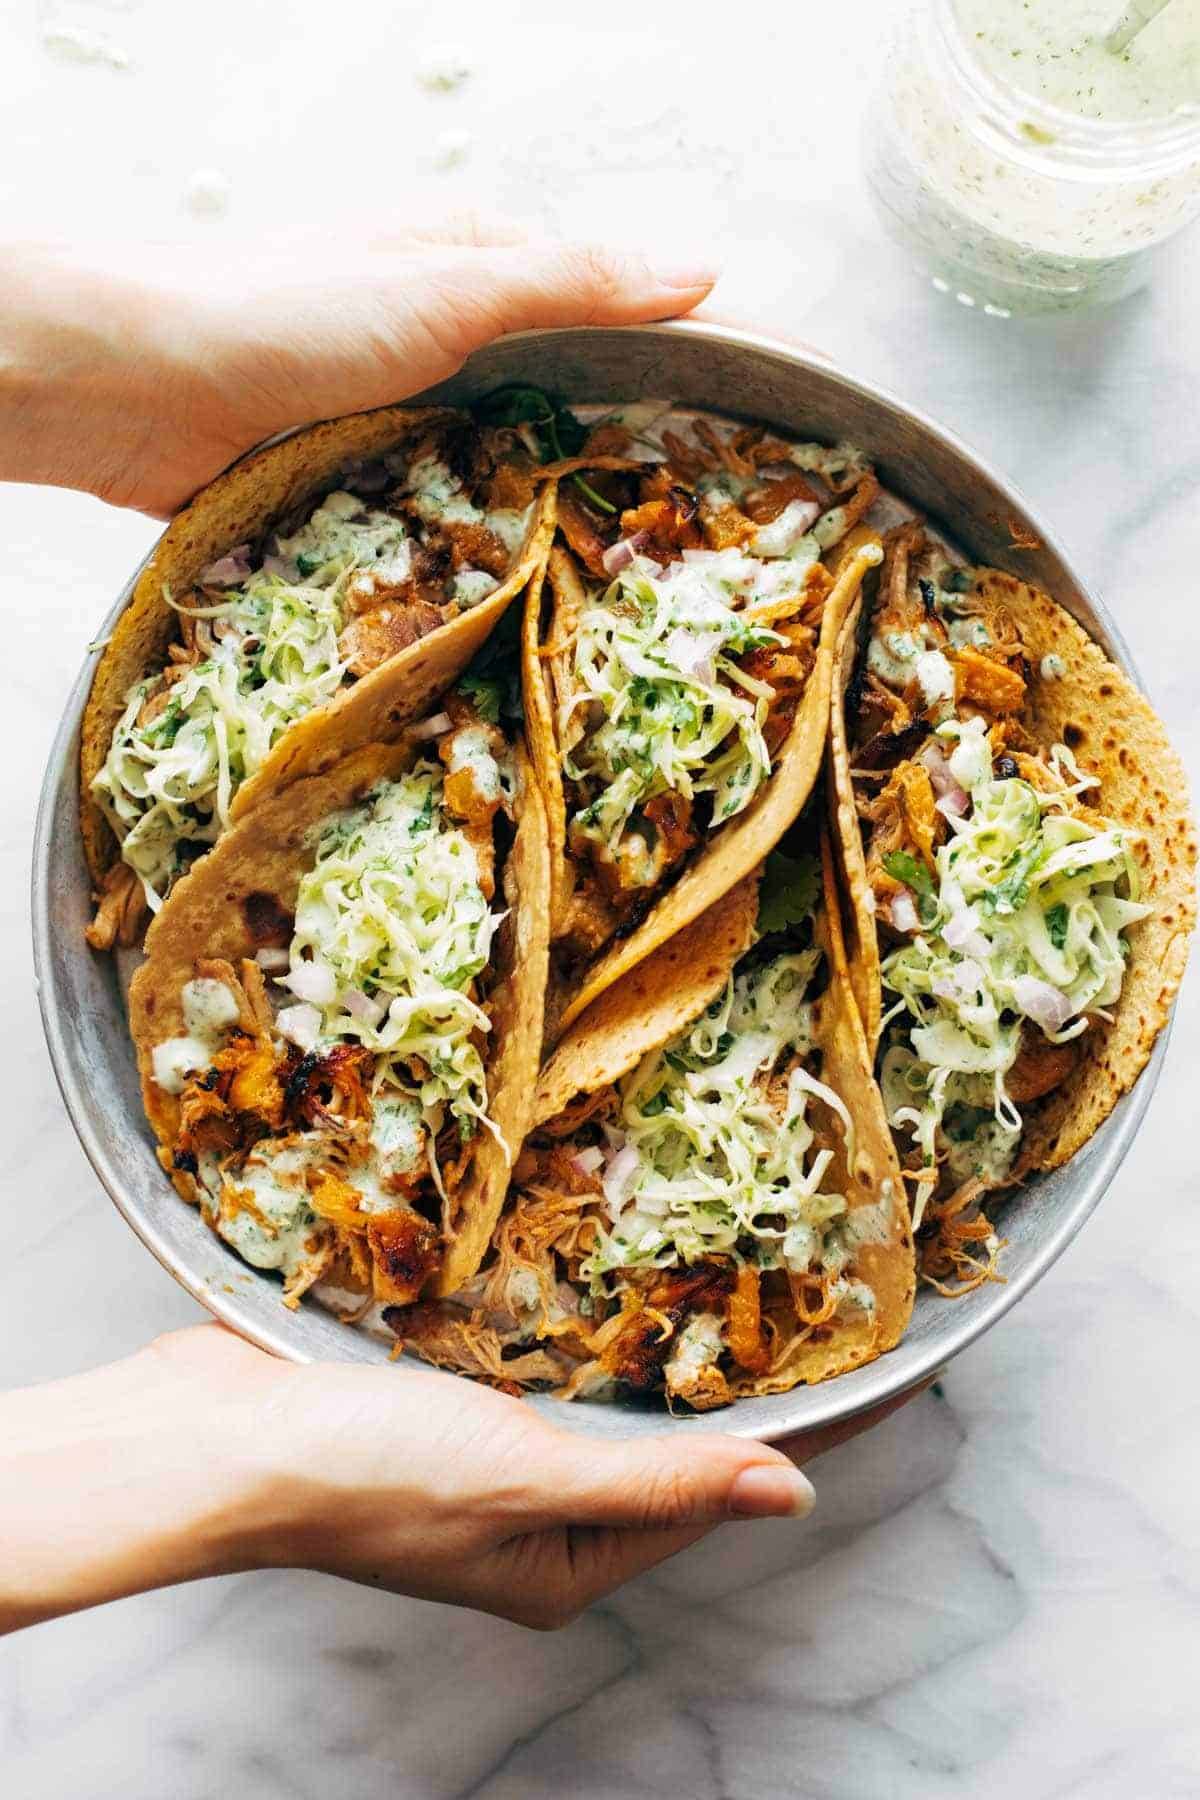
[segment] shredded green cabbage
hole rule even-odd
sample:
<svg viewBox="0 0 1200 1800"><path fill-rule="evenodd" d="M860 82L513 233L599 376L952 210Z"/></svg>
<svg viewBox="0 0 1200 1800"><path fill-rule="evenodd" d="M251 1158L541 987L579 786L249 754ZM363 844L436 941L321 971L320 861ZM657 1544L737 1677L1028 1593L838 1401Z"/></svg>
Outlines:
<svg viewBox="0 0 1200 1800"><path fill-rule="evenodd" d="M350 599L408 579L412 565L410 523L347 492L332 491L291 536L279 536L267 567L250 573L217 604L176 609L212 623L214 654L171 684L166 702L145 724L138 721L146 700L160 691L161 677L152 676L134 685L92 790L120 842L122 857L141 879L149 906L155 911L196 845L212 844L228 822L228 808L239 786L260 768L275 743L292 724L337 694L347 670L338 645ZM414 510L425 523L484 522L514 552L527 533L532 510L481 512L442 463L426 456L408 470L405 488ZM473 606L499 585L494 575L464 567L454 577L453 599L461 607Z"/></svg>
<svg viewBox="0 0 1200 1800"><path fill-rule="evenodd" d="M845 1196L822 1189L833 1152L817 1149L807 1114L810 1098L817 1096L836 1114L849 1139L852 1121L840 1097L806 1071L802 1062L812 1044L810 989L821 952L811 949L784 954L735 974L698 1022L664 1049L649 1054L621 1086L621 1107L604 1184L610 1225L602 1228L581 1272L595 1294L605 1292L605 1277L616 1270L672 1267L717 1255L755 1263L759 1268L841 1272L852 1253ZM783 1119L766 1098L766 1082L774 1072L787 1085Z"/></svg>
<svg viewBox="0 0 1200 1800"><path fill-rule="evenodd" d="M288 982L302 1001L318 1010L317 1043L358 1041L376 1054L375 1089L389 1086L418 1097L435 1138L446 1107L465 1138L486 1121L487 1087L480 1042L489 1029L489 1018L472 996L472 984L487 965L500 916L492 912L480 886L477 856L464 831L447 817L443 805L443 770L425 761L400 778L383 784L361 805L326 822L320 834L313 868L303 877L298 894Z"/></svg>
<svg viewBox="0 0 1200 1800"><path fill-rule="evenodd" d="M337 693L345 669L338 652L342 571L326 586L292 584L260 572L221 606L203 610L220 623L214 653L171 684L165 704L144 724L138 718L157 677L138 682L131 692L104 765L93 782L93 793L120 840L122 856L142 880L149 904L155 911L183 864L183 845L213 843L227 822L229 806L239 786L261 766L274 742L293 722Z"/></svg>
<svg viewBox="0 0 1200 1800"><path fill-rule="evenodd" d="M921 1188L921 1203L933 1189L942 1161L957 1178L1004 1179L1023 1129L1021 1115L1007 1092L1005 1077L1019 1054L1023 1024L1059 1045L1076 1037L1120 999L1127 951L1121 933L1153 910L1139 901L1139 877L1126 830L1072 809L1073 798L1095 785L1063 745L1052 750L1049 764L1063 785L1043 793L1021 778L994 779L983 719L939 727L954 776L970 792L970 815L951 821L951 836L937 853L937 884L920 933L884 960L884 988L899 996L883 1022L898 1025L881 1064L882 1089L890 1124L911 1134L928 1175Z"/></svg>
<svg viewBox="0 0 1200 1800"><path fill-rule="evenodd" d="M772 690L741 671L733 659L782 640L776 632L755 624L731 607L731 587L708 562L680 562L659 575L641 558L581 613L573 645L573 695L562 722L564 742L570 742L576 713L585 732L564 761L567 773L595 796L572 820L572 838L593 841L611 851L629 829L633 812L658 794L673 792L690 798L711 793L713 825L723 823L746 807L770 774L770 758L763 732Z"/></svg>

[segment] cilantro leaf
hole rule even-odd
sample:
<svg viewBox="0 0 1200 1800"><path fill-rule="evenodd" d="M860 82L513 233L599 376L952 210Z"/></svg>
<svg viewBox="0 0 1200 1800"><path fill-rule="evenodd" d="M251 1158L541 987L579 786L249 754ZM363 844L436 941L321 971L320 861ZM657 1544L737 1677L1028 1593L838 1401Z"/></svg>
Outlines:
<svg viewBox="0 0 1200 1800"><path fill-rule="evenodd" d="M473 704L482 719L492 725L499 725L502 697L501 683L497 680L473 674L468 671L460 680L459 689Z"/></svg>
<svg viewBox="0 0 1200 1800"><path fill-rule="evenodd" d="M1017 913L1027 901L1030 889L1029 877L1044 857L1044 845L1039 841L1035 841L1017 856L1008 874L981 897L984 911L992 915Z"/></svg>
<svg viewBox="0 0 1200 1800"><path fill-rule="evenodd" d="M792 857L777 849L768 856L759 892L758 934L764 936L801 924L815 911L819 894L819 876L816 858L810 855Z"/></svg>
<svg viewBox="0 0 1200 1800"><path fill-rule="evenodd" d="M937 900L932 876L927 868L907 851L894 851L884 855L882 862L886 872L909 888L916 898L918 916L922 924L931 924L937 913Z"/></svg>
<svg viewBox="0 0 1200 1800"><path fill-rule="evenodd" d="M1054 947L1061 950L1065 944L1068 927L1068 910L1065 903L1058 903L1047 910L1045 917L1049 937Z"/></svg>
<svg viewBox="0 0 1200 1800"><path fill-rule="evenodd" d="M521 609L518 605L509 608L457 682L457 688L475 705L481 716L488 723L520 722L523 718L519 640L521 625Z"/></svg>
<svg viewBox="0 0 1200 1800"><path fill-rule="evenodd" d="M587 435L587 427L561 402L537 387L515 384L497 390L482 399L475 407L476 416L486 425L512 427L527 424L534 426L543 463L579 454Z"/></svg>

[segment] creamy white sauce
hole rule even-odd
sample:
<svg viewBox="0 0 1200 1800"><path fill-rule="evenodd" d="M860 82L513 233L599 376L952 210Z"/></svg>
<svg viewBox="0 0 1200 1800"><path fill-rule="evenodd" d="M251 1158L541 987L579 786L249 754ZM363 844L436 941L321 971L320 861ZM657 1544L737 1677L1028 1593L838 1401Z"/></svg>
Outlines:
<svg viewBox="0 0 1200 1800"><path fill-rule="evenodd" d="M492 751L488 733L483 727L467 726L459 729L450 741L450 753L447 765L448 775L467 769L472 771L476 790L483 800L498 801L502 792L500 765Z"/></svg>
<svg viewBox="0 0 1200 1800"><path fill-rule="evenodd" d="M720 1316L709 1311L694 1316L679 1334L664 1370L667 1387L671 1392L679 1392L691 1385L705 1369L717 1363L723 1351L723 1321Z"/></svg>
<svg viewBox="0 0 1200 1800"><path fill-rule="evenodd" d="M166 1093L177 1095L182 1092L188 1076L203 1068L211 1061L222 1036L239 1018L239 1005L230 989L221 981L210 978L196 978L184 984L180 995L186 1034L165 1041L154 1047L151 1054L153 1080Z"/></svg>
<svg viewBox="0 0 1200 1800"><path fill-rule="evenodd" d="M410 1174L422 1166L428 1154L428 1133L421 1104L414 1098L376 1096L369 1138L377 1153L380 1172L384 1176Z"/></svg>
<svg viewBox="0 0 1200 1800"><path fill-rule="evenodd" d="M190 1036L171 1038L153 1048L151 1060L154 1081L164 1092L174 1095L181 1095L188 1076L205 1067L211 1059L211 1049L207 1043Z"/></svg>
<svg viewBox="0 0 1200 1800"><path fill-rule="evenodd" d="M498 508L487 512L486 519L488 528L498 538L511 555L515 555L524 543L532 515L532 507L522 510Z"/></svg>
<svg viewBox="0 0 1200 1800"><path fill-rule="evenodd" d="M991 644L991 635L983 619L977 616L966 615L959 617L951 617L946 619L947 634L950 644L956 648L965 647L985 648Z"/></svg>
<svg viewBox="0 0 1200 1800"><path fill-rule="evenodd" d="M1119 0L1042 0L954 0L965 40L988 73L1034 98L1082 117L1106 121L1160 119L1183 107L1200 105L1200 0L1174 0L1118 54L1107 49L1104 40L1123 9Z"/></svg>
<svg viewBox="0 0 1200 1800"><path fill-rule="evenodd" d="M239 1018L239 1005L231 990L224 982L211 978L197 978L186 983L180 993L186 1031L194 1037L212 1041Z"/></svg>
<svg viewBox="0 0 1200 1800"><path fill-rule="evenodd" d="M257 1147L225 1185L225 1195L236 1198L237 1190L247 1190L261 1219L250 1211L209 1209L218 1234L251 1265L292 1275L304 1264L319 1242L319 1223L309 1201L306 1174L323 1158L320 1139L309 1145L301 1143L277 1147L269 1141Z"/></svg>
<svg viewBox="0 0 1200 1800"><path fill-rule="evenodd" d="M931 708L942 702L954 700L955 682L953 669L943 653L935 649L919 654L915 660L915 675L927 708Z"/></svg>
<svg viewBox="0 0 1200 1800"><path fill-rule="evenodd" d="M478 604L496 590L499 584L494 577L484 571L471 568L465 568L458 571L454 577L452 592L453 599L462 607L469 608Z"/></svg>
<svg viewBox="0 0 1200 1800"><path fill-rule="evenodd" d="M790 555L809 532L816 518L819 509L815 502L797 498L787 505L775 520L759 527L747 546L751 554L770 558Z"/></svg>
<svg viewBox="0 0 1200 1800"><path fill-rule="evenodd" d="M406 492L417 515L427 522L442 521L467 524L484 523L485 514L466 497L460 483L445 464L435 457L429 456L415 461L410 468L406 485Z"/></svg>
<svg viewBox="0 0 1200 1800"><path fill-rule="evenodd" d="M868 669L882 680L893 685L906 686L915 677L917 660L924 650L924 637L910 632L888 632L872 636L868 649L867 662Z"/></svg>
<svg viewBox="0 0 1200 1800"><path fill-rule="evenodd" d="M397 580L408 577L411 557L404 520L368 506L360 498L343 491L333 491L291 537L278 536L279 555L297 562L301 578L332 561L358 562L366 575Z"/></svg>

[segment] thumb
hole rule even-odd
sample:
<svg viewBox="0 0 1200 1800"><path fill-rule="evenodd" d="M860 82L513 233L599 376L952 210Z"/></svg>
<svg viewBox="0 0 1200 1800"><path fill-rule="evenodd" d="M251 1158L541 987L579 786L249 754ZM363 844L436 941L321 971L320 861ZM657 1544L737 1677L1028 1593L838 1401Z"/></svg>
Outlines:
<svg viewBox="0 0 1200 1800"><path fill-rule="evenodd" d="M681 1434L643 1440L631 1439L608 1443L573 1437L561 1448L553 1478L545 1483L548 1523L659 1530L706 1525L739 1518L806 1517L816 1502L811 1483L785 1456L765 1445L712 1434L692 1437Z"/></svg>
<svg viewBox="0 0 1200 1800"><path fill-rule="evenodd" d="M710 292L717 274L708 258L657 260L630 250L588 243L543 243L500 246L432 246L412 262L390 296L407 354L423 349L421 379L425 383L448 376L473 352L498 337L528 329L628 324L662 319L690 311Z"/></svg>

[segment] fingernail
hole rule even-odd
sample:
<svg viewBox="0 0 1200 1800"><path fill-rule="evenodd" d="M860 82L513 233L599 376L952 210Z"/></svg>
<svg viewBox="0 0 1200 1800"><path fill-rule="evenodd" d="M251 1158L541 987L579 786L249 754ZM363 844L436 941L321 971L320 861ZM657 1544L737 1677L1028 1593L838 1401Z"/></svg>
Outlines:
<svg viewBox="0 0 1200 1800"><path fill-rule="evenodd" d="M816 1497L812 1485L800 1471L779 1465L762 1464L743 1469L734 1479L728 1495L729 1510L733 1516L746 1518L789 1517L804 1518L812 1512Z"/></svg>
<svg viewBox="0 0 1200 1800"><path fill-rule="evenodd" d="M651 265L654 276L661 285L680 290L697 290L710 288L716 282L719 272L712 264L701 258L661 262L652 259Z"/></svg>

